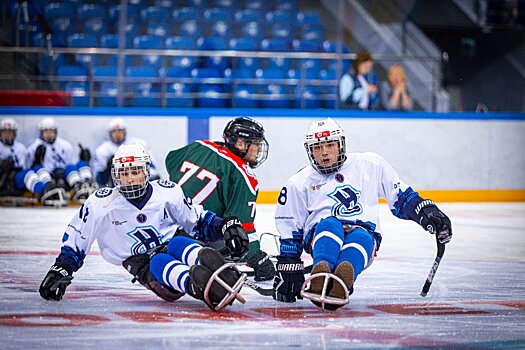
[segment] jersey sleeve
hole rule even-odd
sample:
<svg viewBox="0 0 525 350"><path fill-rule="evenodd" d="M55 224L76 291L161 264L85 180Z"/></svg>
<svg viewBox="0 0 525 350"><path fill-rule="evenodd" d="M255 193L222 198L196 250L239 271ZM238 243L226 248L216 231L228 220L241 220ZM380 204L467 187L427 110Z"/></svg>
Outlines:
<svg viewBox="0 0 525 350"><path fill-rule="evenodd" d="M63 245L58 260L68 265L72 271L77 271L83 264L85 256L90 252L93 243L97 237L97 232L99 232L97 223L101 221L97 216L94 207L93 203L89 198L77 211L69 223L62 238Z"/></svg>
<svg viewBox="0 0 525 350"><path fill-rule="evenodd" d="M380 197L386 199L392 213L399 218L409 220L414 220L414 208L423 200L416 191L415 191L400 179L397 173L389 163L385 159L380 157L380 164L381 168L380 175L381 176Z"/></svg>
<svg viewBox="0 0 525 350"><path fill-rule="evenodd" d="M244 229L248 235L255 233L254 221L256 210L256 200L258 192L253 193L251 188L249 187L239 170L233 170L231 174L228 188L225 189L227 193L225 195L225 208L223 217L226 217L234 215L238 217L241 222ZM250 240L256 240L256 238Z"/></svg>
<svg viewBox="0 0 525 350"><path fill-rule="evenodd" d="M200 218L204 216L206 212L200 205L193 205L190 198L186 198L180 186L176 185L171 189L173 192L173 199L170 205L168 206L171 216L182 230L191 235Z"/></svg>
<svg viewBox="0 0 525 350"><path fill-rule="evenodd" d="M308 214L306 199L304 195L293 181L289 180L281 190L279 195L275 213L275 222L277 230L280 235L280 248L281 254L280 258L291 259L299 259L303 250L303 244L304 226L307 220Z"/></svg>

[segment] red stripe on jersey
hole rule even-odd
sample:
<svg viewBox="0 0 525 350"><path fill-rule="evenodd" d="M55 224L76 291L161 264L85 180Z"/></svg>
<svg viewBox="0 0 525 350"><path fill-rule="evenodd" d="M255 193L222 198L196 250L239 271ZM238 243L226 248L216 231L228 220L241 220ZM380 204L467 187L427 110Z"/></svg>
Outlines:
<svg viewBox="0 0 525 350"><path fill-rule="evenodd" d="M240 171L244 174L246 179L248 180L251 187L254 193L258 190L258 182L257 178L250 174L246 171L246 167L248 167L248 165L244 160L228 149L224 147L218 145L210 141L206 140L198 140L213 149L220 154L226 157L234 163Z"/></svg>
<svg viewBox="0 0 525 350"><path fill-rule="evenodd" d="M248 222L250 223L243 223L242 225L243 229L247 232L253 231L255 230L254 223L252 222Z"/></svg>

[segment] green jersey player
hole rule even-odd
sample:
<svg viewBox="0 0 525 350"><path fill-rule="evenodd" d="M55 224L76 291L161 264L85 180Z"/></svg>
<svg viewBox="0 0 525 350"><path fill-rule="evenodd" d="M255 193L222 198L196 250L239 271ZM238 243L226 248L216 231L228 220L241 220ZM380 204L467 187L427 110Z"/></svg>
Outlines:
<svg viewBox="0 0 525 350"><path fill-rule="evenodd" d="M166 167L171 180L179 184L186 195L192 199L194 204L198 204L222 217L233 215L239 217L243 227L248 234L250 241L249 251L244 258L255 271L255 280L260 281L272 279L275 273L275 269L267 254L261 250L254 225L256 199L258 192L258 181L253 170L267 159L269 146L264 134L264 129L261 124L251 118L241 117L231 120L227 125L223 134L224 142L213 142L205 140L199 140L179 149L170 151L166 159Z"/></svg>

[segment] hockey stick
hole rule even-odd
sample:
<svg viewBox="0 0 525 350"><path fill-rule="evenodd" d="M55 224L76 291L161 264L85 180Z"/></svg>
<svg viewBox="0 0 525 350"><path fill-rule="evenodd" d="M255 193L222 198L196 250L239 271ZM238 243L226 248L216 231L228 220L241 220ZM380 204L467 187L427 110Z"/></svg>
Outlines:
<svg viewBox="0 0 525 350"><path fill-rule="evenodd" d="M445 251L445 245L444 243L440 243L436 233L437 250L437 254L426 281L420 294L423 298L424 297L426 296L433 281L433 279L438 268Z"/></svg>

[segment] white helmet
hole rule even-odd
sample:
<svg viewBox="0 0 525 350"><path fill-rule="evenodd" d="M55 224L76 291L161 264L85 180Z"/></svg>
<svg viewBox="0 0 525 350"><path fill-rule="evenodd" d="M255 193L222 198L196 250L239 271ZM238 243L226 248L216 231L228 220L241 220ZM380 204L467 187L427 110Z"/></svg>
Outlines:
<svg viewBox="0 0 525 350"><path fill-rule="evenodd" d="M307 152L311 165L320 173L324 175L329 175L338 171L346 159L345 155L346 151L345 137L342 129L332 118L327 118L322 120L311 123L305 137L305 141L304 146ZM313 154L313 146L321 142L325 142L328 141L335 141L339 142L339 148L340 152L337 161L327 168L319 165L316 161Z"/></svg>
<svg viewBox="0 0 525 350"><path fill-rule="evenodd" d="M18 130L18 126L16 122L13 118L5 118L1 120L0 125L0 130L11 130L16 132Z"/></svg>
<svg viewBox="0 0 525 350"><path fill-rule="evenodd" d="M58 129L58 125L55 119L50 117L44 117L40 122L38 126L40 131L49 129L53 130L57 130Z"/></svg>
<svg viewBox="0 0 525 350"><path fill-rule="evenodd" d="M144 146L138 143L121 145L117 150L113 158L112 175L113 182L118 190L122 193L123 196L129 199L138 198L145 194L148 188L150 173L150 156L144 147ZM136 180L129 183L121 183L121 176L125 176L129 179Z"/></svg>
<svg viewBox="0 0 525 350"><path fill-rule="evenodd" d="M108 131L109 129L109 132L116 130L126 130L128 126L126 122L121 118L115 118L110 121Z"/></svg>

